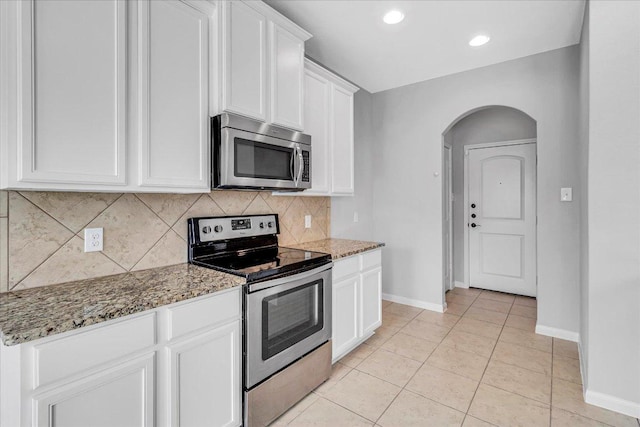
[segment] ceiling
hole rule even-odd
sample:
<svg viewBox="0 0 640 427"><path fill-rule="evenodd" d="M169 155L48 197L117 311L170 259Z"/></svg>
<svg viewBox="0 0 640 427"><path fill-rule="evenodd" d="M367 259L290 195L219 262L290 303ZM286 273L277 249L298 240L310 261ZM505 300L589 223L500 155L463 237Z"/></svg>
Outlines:
<svg viewBox="0 0 640 427"><path fill-rule="evenodd" d="M306 51L309 56L370 92L376 92L572 45L579 43L584 10L584 0L430 0L397 1L303 0L264 0L271 6L311 33L313 37L306 44ZM383 24L382 16L391 9L398 9L404 12L406 18L398 25ZM490 42L482 47L471 48L467 42L477 33L485 33L491 36Z"/></svg>

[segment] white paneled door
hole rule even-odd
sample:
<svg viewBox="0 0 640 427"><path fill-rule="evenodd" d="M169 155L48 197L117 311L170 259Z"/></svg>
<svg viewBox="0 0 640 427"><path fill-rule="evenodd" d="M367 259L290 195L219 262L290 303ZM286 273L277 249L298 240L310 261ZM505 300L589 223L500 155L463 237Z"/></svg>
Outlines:
<svg viewBox="0 0 640 427"><path fill-rule="evenodd" d="M536 296L536 144L525 144L469 149L467 166L468 176L467 213L469 252L469 286L531 296Z"/></svg>

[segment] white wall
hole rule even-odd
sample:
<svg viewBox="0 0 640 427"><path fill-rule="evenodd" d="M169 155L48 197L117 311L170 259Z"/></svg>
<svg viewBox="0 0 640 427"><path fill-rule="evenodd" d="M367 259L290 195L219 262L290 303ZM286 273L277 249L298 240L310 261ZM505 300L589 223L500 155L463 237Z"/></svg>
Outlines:
<svg viewBox="0 0 640 427"><path fill-rule="evenodd" d="M586 394L587 401L640 417L640 1L591 1L589 12L588 34L589 126L588 153L588 329L588 388Z"/></svg>
<svg viewBox="0 0 640 427"><path fill-rule="evenodd" d="M579 85L579 169L580 182L578 191L580 207L580 292L580 358L584 387L588 387L588 340L588 303L589 299L588 276L589 267L588 246L588 192L589 128L589 9L589 1L585 6L585 12L581 37L580 50Z"/></svg>
<svg viewBox="0 0 640 427"><path fill-rule="evenodd" d="M432 307L442 306L442 220L441 177L433 174L441 172L443 133L462 115L484 106L501 105L519 109L537 121L538 157L538 302L538 324L578 333L579 328L578 255L579 244L578 227L579 211L577 203L560 203L560 187L576 187L578 183L577 161L577 94L578 48L574 46L374 94L373 99L374 161L374 237L388 244L384 254L384 292L408 298Z"/></svg>
<svg viewBox="0 0 640 427"><path fill-rule="evenodd" d="M464 283L464 231L467 222L464 213L464 146L484 143L535 138L536 134L536 125L535 121L520 111L510 108L497 106L478 111L464 118L455 124L445 136L445 140L450 135L453 150L452 154L453 160L453 191L454 195L453 212L453 243L454 255L453 260L454 280Z"/></svg>
<svg viewBox="0 0 640 427"><path fill-rule="evenodd" d="M374 154L373 150L372 119L372 95L361 88L354 96L354 165L355 195L351 197L333 197L331 201L331 237L344 238L369 241L374 239L373 226L373 169L372 158ZM354 212L358 213L359 221L354 223Z"/></svg>

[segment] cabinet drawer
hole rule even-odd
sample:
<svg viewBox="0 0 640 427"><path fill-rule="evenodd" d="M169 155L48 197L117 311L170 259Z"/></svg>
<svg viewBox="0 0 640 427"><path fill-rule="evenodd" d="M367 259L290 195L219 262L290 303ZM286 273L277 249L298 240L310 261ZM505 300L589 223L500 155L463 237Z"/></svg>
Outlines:
<svg viewBox="0 0 640 427"><path fill-rule="evenodd" d="M240 293L241 287L232 291L220 294L211 295L197 301L188 302L169 309L170 324L168 340L170 340L197 330L213 326L220 323L240 317L241 311Z"/></svg>
<svg viewBox="0 0 640 427"><path fill-rule="evenodd" d="M334 262L332 273L332 277L334 281L339 280L344 277L358 273L360 268L359 260L359 256L354 256L346 258Z"/></svg>
<svg viewBox="0 0 640 427"><path fill-rule="evenodd" d="M366 252L361 255L362 263L361 269L364 270L380 266L381 264L381 250L375 250Z"/></svg>
<svg viewBox="0 0 640 427"><path fill-rule="evenodd" d="M155 324L155 312L130 320L122 321L93 329L60 339L33 346L35 368L33 380L33 389L74 374L103 364L151 346L156 343Z"/></svg>

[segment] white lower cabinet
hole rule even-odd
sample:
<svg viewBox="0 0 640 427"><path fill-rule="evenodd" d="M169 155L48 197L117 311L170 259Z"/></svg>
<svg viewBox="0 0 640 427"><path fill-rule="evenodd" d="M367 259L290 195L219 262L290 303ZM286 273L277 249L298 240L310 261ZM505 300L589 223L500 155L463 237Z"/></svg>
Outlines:
<svg viewBox="0 0 640 427"><path fill-rule="evenodd" d="M34 417L33 425L44 426L91 426L98 427L129 426L154 427L154 367L155 355L151 353L102 371L88 375L74 382L57 387L48 392L33 397Z"/></svg>
<svg viewBox="0 0 640 427"><path fill-rule="evenodd" d="M215 426L240 426L241 412L240 358L238 352L240 345L240 322L234 322L219 328L169 346L171 404L172 410L171 425L184 427Z"/></svg>
<svg viewBox="0 0 640 427"><path fill-rule="evenodd" d="M333 281L332 294L332 326L333 330L332 337L332 343L333 359L345 353L353 348L359 340L358 311L358 297L359 279L357 274L338 281Z"/></svg>
<svg viewBox="0 0 640 427"><path fill-rule="evenodd" d="M334 262L332 284L332 361L335 362L344 356L371 336L378 327L382 324L381 297L382 269L381 264L381 250L377 249Z"/></svg>
<svg viewBox="0 0 640 427"><path fill-rule="evenodd" d="M0 427L54 426L59 427L84 426L241 426L241 295L239 287L118 319L15 346L0 346Z"/></svg>

